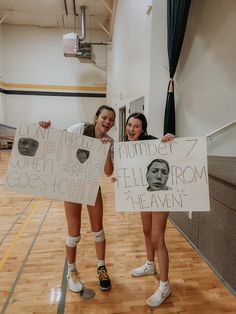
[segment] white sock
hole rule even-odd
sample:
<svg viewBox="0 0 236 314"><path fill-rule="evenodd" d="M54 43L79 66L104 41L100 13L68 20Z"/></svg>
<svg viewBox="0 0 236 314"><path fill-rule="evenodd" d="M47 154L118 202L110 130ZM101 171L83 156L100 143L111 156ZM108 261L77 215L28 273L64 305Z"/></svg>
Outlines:
<svg viewBox="0 0 236 314"><path fill-rule="evenodd" d="M97 258L97 267L104 266L105 266L105 260L98 260Z"/></svg>
<svg viewBox="0 0 236 314"><path fill-rule="evenodd" d="M76 262L72 263L68 263L68 270L69 272L77 270L76 269Z"/></svg>
<svg viewBox="0 0 236 314"><path fill-rule="evenodd" d="M169 283L167 280L166 282L160 281L160 283L159 287L161 290L165 290L169 288Z"/></svg>
<svg viewBox="0 0 236 314"><path fill-rule="evenodd" d="M146 264L145 262L146 266L150 267L154 267L155 264L154 261L152 261L146 260Z"/></svg>

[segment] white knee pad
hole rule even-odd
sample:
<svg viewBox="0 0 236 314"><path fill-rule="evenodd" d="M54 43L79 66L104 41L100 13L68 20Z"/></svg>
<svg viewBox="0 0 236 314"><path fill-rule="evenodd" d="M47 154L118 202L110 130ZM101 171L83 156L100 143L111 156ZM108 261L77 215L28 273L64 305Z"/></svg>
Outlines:
<svg viewBox="0 0 236 314"><path fill-rule="evenodd" d="M76 247L79 242L81 238L81 236L76 237L68 236L66 240L66 245L70 247Z"/></svg>
<svg viewBox="0 0 236 314"><path fill-rule="evenodd" d="M92 237L95 242L103 242L105 239L105 234L103 229L99 230L101 231L96 232L92 232Z"/></svg>

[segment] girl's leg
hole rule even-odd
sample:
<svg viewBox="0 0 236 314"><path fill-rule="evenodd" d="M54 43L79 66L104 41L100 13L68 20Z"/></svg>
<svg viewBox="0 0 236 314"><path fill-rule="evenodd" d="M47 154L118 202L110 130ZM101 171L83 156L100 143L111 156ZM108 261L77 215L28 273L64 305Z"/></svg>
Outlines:
<svg viewBox="0 0 236 314"><path fill-rule="evenodd" d="M151 307L157 307L161 305L170 294L170 289L168 279L169 264L169 260L167 248L165 242L165 233L167 220L168 216L168 212L153 212L152 221L152 242L157 254L160 276L160 286L151 297L147 300L147 304Z"/></svg>
<svg viewBox="0 0 236 314"><path fill-rule="evenodd" d="M101 190L99 189L96 201L94 206L87 206L88 208L89 215L91 227L93 238L95 242L96 255L98 260L104 260L105 258L105 238L103 230L103 203L102 199Z"/></svg>
<svg viewBox="0 0 236 314"><path fill-rule="evenodd" d="M160 278L161 281L166 282L168 279L169 264L169 260L167 248L165 242L165 233L167 220L169 212L153 212L152 215L152 236L151 240L157 254L158 262L159 266Z"/></svg>
<svg viewBox="0 0 236 314"><path fill-rule="evenodd" d="M67 261L71 264L76 262L76 247L77 245L74 246L72 242L70 246L69 238L79 238L80 237L81 219L81 215L82 205L77 203L68 202L64 202L65 212L67 221L68 231L68 238L66 243L66 247ZM73 239L71 240L73 243Z"/></svg>
<svg viewBox="0 0 236 314"><path fill-rule="evenodd" d="M151 275L156 273L155 262L154 264L155 250L151 240L152 220L152 212L141 212L141 218L143 227L143 231L145 239L146 252L147 258L145 264L140 267L136 268L131 271L131 275L137 277L147 275Z"/></svg>
<svg viewBox="0 0 236 314"><path fill-rule="evenodd" d="M70 289L74 292L79 292L83 290L83 286L79 279L76 264L76 252L77 244L79 243L80 239L81 217L81 213L82 205L80 204L69 202L64 202L66 216L68 228L68 236L66 242L66 251L68 266L68 271L67 276L68 282Z"/></svg>
<svg viewBox="0 0 236 314"><path fill-rule="evenodd" d="M152 261L154 262L155 253L155 249L152 243L151 237L152 225L152 212L141 212L141 217L143 229L143 231L145 238L146 251L147 255L147 259L148 261Z"/></svg>
<svg viewBox="0 0 236 314"><path fill-rule="evenodd" d="M99 281L99 285L102 291L103 290L109 290L111 287L111 283L105 265L105 247L106 243L105 240L105 236L103 228L103 203L102 199L101 190L99 189L96 201L94 206L88 206L87 205L89 214L92 233L93 238L95 242L95 246L97 259L97 263L98 269L97 269Z"/></svg>

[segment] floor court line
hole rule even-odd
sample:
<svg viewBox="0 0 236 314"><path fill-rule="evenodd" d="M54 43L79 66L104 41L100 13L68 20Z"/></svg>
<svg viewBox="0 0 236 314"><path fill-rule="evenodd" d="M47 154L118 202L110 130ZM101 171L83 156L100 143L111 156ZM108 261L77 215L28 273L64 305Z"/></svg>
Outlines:
<svg viewBox="0 0 236 314"><path fill-rule="evenodd" d="M24 259L18 272L15 280L13 284L9 290L9 293L3 305L2 309L0 313L1 314L5 313L5 312L12 297L16 286L19 280L24 268L29 256L36 241L43 225L47 216L49 211L51 208L53 201L54 200L52 200L48 207L48 208L40 224L32 242L28 251ZM36 203L37 204L39 201Z"/></svg>
<svg viewBox="0 0 236 314"><path fill-rule="evenodd" d="M18 221L23 215L30 205L32 203L33 199L34 198L32 198L25 207L23 211L15 220L11 226L8 230L7 232L0 241L0 245L2 245L2 244L7 237Z"/></svg>
<svg viewBox="0 0 236 314"><path fill-rule="evenodd" d="M11 242L9 246L4 253L3 256L0 261L0 272L3 267L8 259L11 253L15 246L16 246L17 242L26 228L30 222L35 212L38 208L37 207L42 198L38 199L32 208L28 217L24 224L23 224L14 237Z"/></svg>
<svg viewBox="0 0 236 314"><path fill-rule="evenodd" d="M65 258L64 268L63 270L61 286L61 295L60 299L58 303L57 312L57 314L64 314L66 300L67 286L67 279L66 277L68 269L67 262L67 258Z"/></svg>

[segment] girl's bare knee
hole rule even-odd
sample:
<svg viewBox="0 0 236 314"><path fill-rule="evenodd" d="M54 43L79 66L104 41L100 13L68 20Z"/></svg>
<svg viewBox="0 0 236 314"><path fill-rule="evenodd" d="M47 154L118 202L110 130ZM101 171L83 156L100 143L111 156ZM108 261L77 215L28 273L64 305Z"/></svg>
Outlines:
<svg viewBox="0 0 236 314"><path fill-rule="evenodd" d="M146 238L150 238L151 236L151 231L148 229L143 229L143 233Z"/></svg>
<svg viewBox="0 0 236 314"><path fill-rule="evenodd" d="M93 224L92 228L91 226L92 232L98 232L103 229L103 225L101 224L94 224L96 225Z"/></svg>
<svg viewBox="0 0 236 314"><path fill-rule="evenodd" d="M165 243L164 238L162 233L154 236L152 234L151 241L152 245L156 248L160 248L159 249L165 246Z"/></svg>
<svg viewBox="0 0 236 314"><path fill-rule="evenodd" d="M79 228L75 226L73 227L69 227L68 230L68 234L73 237L78 237L80 234L80 228Z"/></svg>

